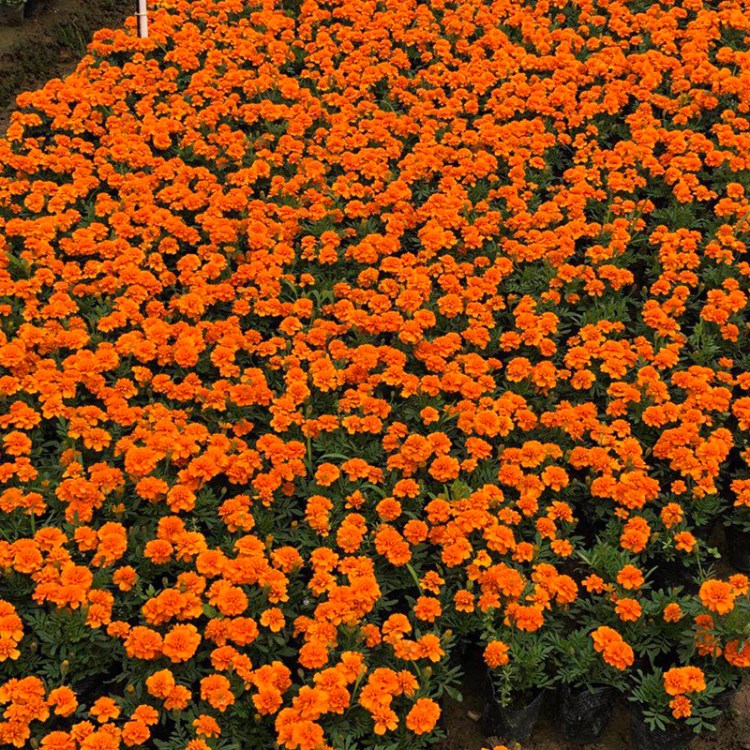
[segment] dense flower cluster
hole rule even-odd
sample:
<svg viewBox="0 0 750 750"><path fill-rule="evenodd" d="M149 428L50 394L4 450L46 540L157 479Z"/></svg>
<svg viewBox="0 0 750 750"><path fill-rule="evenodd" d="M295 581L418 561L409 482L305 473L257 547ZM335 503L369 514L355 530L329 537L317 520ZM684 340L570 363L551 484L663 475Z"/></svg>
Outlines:
<svg viewBox="0 0 750 750"><path fill-rule="evenodd" d="M706 727L712 700L750 666L748 577L715 572L714 521L750 529L750 270L745 239L750 231L750 15L745 0L248 0L158 0L147 41L126 30L99 32L75 73L22 97L0 148L0 567L0 744L49 750L107 750L138 746L183 750L279 746L288 750L425 746L441 736L440 698L456 684L455 647L479 638L503 699L555 679L613 684L671 707L670 718Z"/></svg>

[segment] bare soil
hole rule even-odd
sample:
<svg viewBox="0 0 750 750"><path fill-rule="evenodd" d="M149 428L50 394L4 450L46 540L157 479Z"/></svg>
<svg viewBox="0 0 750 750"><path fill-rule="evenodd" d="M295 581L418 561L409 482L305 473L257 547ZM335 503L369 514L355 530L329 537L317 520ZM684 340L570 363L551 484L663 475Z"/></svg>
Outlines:
<svg viewBox="0 0 750 750"><path fill-rule="evenodd" d="M4 133L11 113L15 107L15 98L21 92L40 88L50 79L62 77L74 70L94 32L102 28L120 27L127 16L135 13L135 0L27 0L26 15L23 25L16 27L0 25L0 133Z"/></svg>

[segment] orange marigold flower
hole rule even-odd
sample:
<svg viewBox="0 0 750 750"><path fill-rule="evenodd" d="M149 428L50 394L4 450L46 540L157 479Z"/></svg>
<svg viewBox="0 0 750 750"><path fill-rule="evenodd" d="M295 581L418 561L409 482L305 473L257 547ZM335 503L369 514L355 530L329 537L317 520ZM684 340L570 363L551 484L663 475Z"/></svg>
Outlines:
<svg viewBox="0 0 750 750"><path fill-rule="evenodd" d="M183 662L189 660L195 653L201 641L201 637L197 629L194 625L188 624L186 625L176 625L165 635L163 645L163 653L173 662Z"/></svg>
<svg viewBox="0 0 750 750"><path fill-rule="evenodd" d="M591 574L584 579L583 579L582 583L589 593L601 593L604 591L605 583L601 577L595 574Z"/></svg>
<svg viewBox="0 0 750 750"><path fill-rule="evenodd" d="M463 589L456 592L454 596L454 606L457 611L470 613L474 611L475 607L475 598L473 593L467 590Z"/></svg>
<svg viewBox="0 0 750 750"><path fill-rule="evenodd" d="M435 479L440 482L448 482L458 477L460 466L459 461L451 456L445 455L432 460L429 470L429 474Z"/></svg>
<svg viewBox="0 0 750 750"><path fill-rule="evenodd" d="M508 654L509 650L509 646L499 640L494 640L487 644L484 650L484 659L487 665L491 668L495 668L507 664L509 660Z"/></svg>
<svg viewBox="0 0 750 750"><path fill-rule="evenodd" d="M149 676L146 680L146 685L149 693L156 698L165 699L170 695L176 684L173 674L169 669L163 669Z"/></svg>
<svg viewBox="0 0 750 750"><path fill-rule="evenodd" d="M620 541L622 547L635 553L643 551L647 545L650 537L651 531L649 524L644 518L637 516L630 519L625 525Z"/></svg>
<svg viewBox="0 0 750 750"><path fill-rule="evenodd" d="M514 605L508 607L508 613L517 628L524 631L531 632L538 630L544 624L544 619L542 609L536 606L530 606Z"/></svg>
<svg viewBox="0 0 750 750"><path fill-rule="evenodd" d="M676 549L684 552L691 553L696 545L696 538L690 532L685 531L678 533L674 536L675 546Z"/></svg>
<svg viewBox="0 0 750 750"><path fill-rule="evenodd" d="M221 734L221 730L217 721L212 717L205 714L200 714L193 722L193 726L197 735L208 737L216 737Z"/></svg>
<svg viewBox="0 0 750 750"><path fill-rule="evenodd" d="M235 698L232 692L229 680L222 675L214 674L203 678L200 682L200 694L202 699L207 701L214 708L222 712L235 703Z"/></svg>
<svg viewBox="0 0 750 750"><path fill-rule="evenodd" d="M681 619L683 615L683 611L678 603L672 602L667 605L664 610L663 615L663 619L667 622L677 622Z"/></svg>
<svg viewBox="0 0 750 750"><path fill-rule="evenodd" d="M112 579L114 584L122 591L130 591L136 583L138 577L135 569L131 566L123 566L116 569L113 573Z"/></svg>
<svg viewBox="0 0 750 750"><path fill-rule="evenodd" d="M699 591L699 596L701 601L706 608L720 615L726 614L733 611L736 594L731 584L729 583L717 580L708 580L703 583Z"/></svg>
<svg viewBox="0 0 750 750"><path fill-rule="evenodd" d="M414 611L415 616L419 619L428 622L434 622L442 613L442 608L439 600L433 597L420 596L417 600Z"/></svg>
<svg viewBox="0 0 750 750"><path fill-rule="evenodd" d="M736 667L743 669L750 668L750 642L746 641L742 643L736 640L728 642L724 651L724 656L727 662Z"/></svg>
<svg viewBox="0 0 750 750"><path fill-rule="evenodd" d="M750 579L746 575L739 573L729 576L729 582L737 596L742 596L747 595L750 590Z"/></svg>
<svg viewBox="0 0 750 750"><path fill-rule="evenodd" d="M642 610L641 606L637 600L628 598L622 598L617 601L615 610L620 620L627 622L633 622L638 620L642 614Z"/></svg>
<svg viewBox="0 0 750 750"><path fill-rule="evenodd" d="M627 564L618 573L617 578L617 582L626 589L631 590L635 590L640 588L644 584L645 580L641 571L633 565Z"/></svg>
<svg viewBox="0 0 750 750"><path fill-rule="evenodd" d="M439 705L433 700L426 698L419 698L406 716L406 727L415 733L419 735L431 732L435 726L440 716L441 711Z"/></svg>
<svg viewBox="0 0 750 750"><path fill-rule="evenodd" d="M122 741L126 746L131 747L145 743L150 737L150 730L145 722L134 719L124 723L122 730Z"/></svg>
<svg viewBox="0 0 750 750"><path fill-rule="evenodd" d="M152 659L162 654L163 642L161 635L157 632L142 626L136 626L130 630L125 640L124 645L128 656L143 659Z"/></svg>
<svg viewBox="0 0 750 750"><path fill-rule="evenodd" d="M338 467L330 463L323 463L318 466L315 475L315 480L318 485L325 487L327 487L334 483L340 477L341 473Z"/></svg>
<svg viewBox="0 0 750 750"><path fill-rule="evenodd" d="M679 719L689 717L692 711L692 705L690 699L683 695L679 695L672 699L669 704L672 709L672 713L675 719Z"/></svg>
<svg viewBox="0 0 750 750"><path fill-rule="evenodd" d="M605 661L612 666L622 671L634 663L634 653L631 647L625 642L617 631L607 626L601 626L591 633L594 642L594 646L597 651L601 653Z"/></svg>
<svg viewBox="0 0 750 750"><path fill-rule="evenodd" d="M50 691L47 700L47 704L53 708L55 714L65 717L69 716L75 712L78 706L78 702L75 694L72 689L66 686L61 686Z"/></svg>
<svg viewBox="0 0 750 750"><path fill-rule="evenodd" d="M701 692L706 689L705 677L703 672L700 668L691 666L673 668L665 672L663 676L663 681L665 690L669 695L674 696L690 693Z"/></svg>
<svg viewBox="0 0 750 750"><path fill-rule="evenodd" d="M677 503L669 503L660 511L660 517L662 521L667 528L671 528L682 521L684 517L684 512L682 507Z"/></svg>
<svg viewBox="0 0 750 750"><path fill-rule="evenodd" d="M285 618L282 612L279 608L274 607L266 610L261 614L260 621L261 625L268 628L273 632L279 632L285 627Z"/></svg>
<svg viewBox="0 0 750 750"><path fill-rule="evenodd" d="M120 708L112 698L106 697L101 697L97 699L89 710L90 714L95 717L98 722L103 723L107 722L112 719L116 719L120 714Z"/></svg>

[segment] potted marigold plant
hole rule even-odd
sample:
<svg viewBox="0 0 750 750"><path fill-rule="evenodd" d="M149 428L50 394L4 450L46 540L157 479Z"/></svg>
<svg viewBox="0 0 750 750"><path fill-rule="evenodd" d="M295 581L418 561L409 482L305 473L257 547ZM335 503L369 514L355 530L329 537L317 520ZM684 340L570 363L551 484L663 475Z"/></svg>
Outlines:
<svg viewBox="0 0 750 750"><path fill-rule="evenodd" d="M747 577L737 573L727 581L708 579L703 582L697 595L675 598L659 593L652 596L653 605L662 609L662 617L650 619L650 626L656 633L655 642L660 647L656 650L649 650L639 662L642 666L634 673L628 695L634 705L631 714L631 730L633 746L639 750L677 750L687 746L696 733L715 730L715 722L725 709L739 680L738 667L750 665L750 648L746 643L749 606ZM644 603L645 610L651 612L653 607Z"/></svg>
<svg viewBox="0 0 750 750"><path fill-rule="evenodd" d="M648 673L638 670L629 697L634 705L631 711L631 742L635 750L680 750L687 747L695 734L705 730L715 730L714 720L722 713L713 701L722 691L716 679L707 681L703 671L698 666L686 665L663 671L657 668Z"/></svg>
<svg viewBox="0 0 750 750"><path fill-rule="evenodd" d="M652 573L651 578L655 587L667 590L679 586L686 592L696 593L700 585L700 579L711 566L720 553L708 541L714 510L723 504L716 494L704 499L699 508L696 502L681 504L670 498L661 508L658 515L652 518L652 525L655 532L654 541L645 552ZM685 505L690 505L690 512L686 511Z"/></svg>
<svg viewBox="0 0 750 750"><path fill-rule="evenodd" d="M526 586L525 598L509 602L505 608L502 621L488 612L484 625L485 640L484 659L488 667L488 687L483 729L487 735L499 735L515 741L522 741L530 735L537 721L546 691L553 686L556 678L551 669L550 657L563 626L561 611L565 611L574 600L578 592L575 582L569 576L558 574L554 565L543 563L536 566L531 576L532 583Z"/></svg>
<svg viewBox="0 0 750 750"><path fill-rule="evenodd" d="M685 617L686 607L696 599L684 594L668 580L654 591L650 582L654 573L629 549L619 549L617 534L607 534L591 551L580 551L578 555L589 574L581 580L582 594L571 607L568 628L556 641L552 659L560 681L558 712L560 723L571 741L592 742L604 731L618 691L629 693L633 666L648 672L655 666L669 667L692 655L695 650L689 618ZM640 550L635 539L623 537L619 541ZM616 525L610 525L608 532L616 531Z"/></svg>
<svg viewBox="0 0 750 750"><path fill-rule="evenodd" d="M709 677L717 681L721 691L717 701L720 708L726 708L740 681L740 670L750 667L750 604L748 577L740 573L729 576L727 581L713 578L704 581L697 596L687 603L687 620L691 627L689 633L691 647L695 649L701 658L700 665Z"/></svg>
<svg viewBox="0 0 750 750"><path fill-rule="evenodd" d="M487 691L482 726L485 736L499 736L512 741L523 741L531 735L537 722L546 691L555 683L549 668L549 658L553 649L552 623L547 629L541 628L540 632L526 632L509 629L501 631L504 640L498 637L489 638L484 649L484 658L488 668Z"/></svg>
<svg viewBox="0 0 750 750"><path fill-rule="evenodd" d="M625 689L627 673L635 658L633 650L620 633L638 628L644 612L638 600L644 597L648 588L642 571L631 563L629 554L603 541L587 554L581 551L577 555L588 574L582 580L582 595L572 604L564 633L555 639L552 660L560 685L558 696L558 717L567 737L573 741L582 743L595 742L603 732L611 715L618 692Z"/></svg>
<svg viewBox="0 0 750 750"><path fill-rule="evenodd" d="M609 662L604 660L597 651L596 643L588 626L574 628L553 640L554 646L550 659L559 681L557 715L566 737L571 741L582 744L596 742L605 730L611 716L617 696L625 688L628 659L627 650L623 648L623 658L618 661L611 658Z"/></svg>

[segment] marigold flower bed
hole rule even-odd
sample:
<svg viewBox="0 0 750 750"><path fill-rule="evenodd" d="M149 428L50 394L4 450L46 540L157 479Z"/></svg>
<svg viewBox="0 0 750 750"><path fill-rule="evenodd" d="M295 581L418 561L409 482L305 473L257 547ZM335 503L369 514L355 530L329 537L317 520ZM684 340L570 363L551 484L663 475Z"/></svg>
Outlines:
<svg viewBox="0 0 750 750"><path fill-rule="evenodd" d="M500 710L530 702L541 690L615 687L653 730L709 732L750 663L748 576L718 567L717 541L725 525L737 568L750 538L750 361L747 246L750 223L750 7L745 0L382 1L161 0L151 13L149 39L137 40L133 28L99 31L75 74L22 96L0 148L0 566L0 744L49 750L171 749L412 750L441 740L441 700L457 692L466 649L479 648Z"/></svg>

